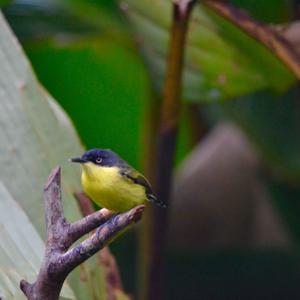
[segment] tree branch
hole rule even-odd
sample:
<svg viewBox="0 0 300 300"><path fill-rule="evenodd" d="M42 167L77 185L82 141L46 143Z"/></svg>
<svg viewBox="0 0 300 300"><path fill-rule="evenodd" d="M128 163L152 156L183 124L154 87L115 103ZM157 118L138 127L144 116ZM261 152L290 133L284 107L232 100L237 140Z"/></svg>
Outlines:
<svg viewBox="0 0 300 300"><path fill-rule="evenodd" d="M94 212L80 220L76 222L71 225L70 226L68 234L70 241L69 247L73 244L73 243L84 235L90 232L106 222L110 217L112 217L113 213L107 209L102 209L99 211Z"/></svg>
<svg viewBox="0 0 300 300"><path fill-rule="evenodd" d="M114 216L110 219L104 224L99 227L94 234L84 241L77 246L71 249L64 254L60 257L60 261L66 268L71 270L101 249L114 239L119 232L125 229L131 224L136 222L140 220L141 215L144 209L143 205L135 208L125 213Z"/></svg>
<svg viewBox="0 0 300 300"><path fill-rule="evenodd" d="M121 278L116 261L114 257L111 253L108 246L105 246L102 250L98 252L99 263L102 267L104 271L105 275L105 279L107 290L107 296L108 300L116 300L120 292L125 295L125 292L123 292L123 288ZM77 200L83 216L91 215L94 211L94 209L89 198L82 192L79 192L74 194Z"/></svg>
<svg viewBox="0 0 300 300"><path fill-rule="evenodd" d="M58 300L62 286L67 276L72 270L110 242L134 223L140 220L145 207L142 205L122 214L114 215L106 209L95 212L72 224L68 223L64 217L61 199L60 176L60 168L56 167L51 173L47 181L44 189L45 211L46 227L47 237L45 254L43 262L35 282L31 284L24 280L20 281L20 288L29 300ZM100 226L93 235L72 249L68 250L71 245L85 234Z"/></svg>

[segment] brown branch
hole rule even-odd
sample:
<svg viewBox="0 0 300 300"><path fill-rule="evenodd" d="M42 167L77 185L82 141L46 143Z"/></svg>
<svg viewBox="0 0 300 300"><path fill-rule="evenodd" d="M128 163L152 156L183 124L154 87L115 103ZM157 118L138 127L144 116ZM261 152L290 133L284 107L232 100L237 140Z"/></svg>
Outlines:
<svg viewBox="0 0 300 300"><path fill-rule="evenodd" d="M117 299L116 294L117 291L123 291L123 287L120 274L119 269L114 256L112 254L109 249L109 247L104 247L99 253L99 261L100 263L103 267L105 272L105 276L107 285L107 290L108 298L109 300L113 300Z"/></svg>
<svg viewBox="0 0 300 300"><path fill-rule="evenodd" d="M107 292L108 300L116 300L118 291L124 294L123 289L121 278L118 267L116 261L114 257L111 253L108 247L104 247L98 254L99 262L103 269L105 273L105 280L107 288ZM78 200L79 206L81 210L83 215L86 216L93 213L94 210L88 197L82 192L74 194L77 200Z"/></svg>
<svg viewBox="0 0 300 300"><path fill-rule="evenodd" d="M203 139L204 137L208 132L208 126L205 121L204 114L202 107L195 103L189 103L185 105L185 112L187 116L188 130L189 138L189 142L192 148L199 143L199 141Z"/></svg>
<svg viewBox="0 0 300 300"><path fill-rule="evenodd" d="M68 247L72 245L74 241L78 240L80 238L84 235L90 232L99 226L105 223L113 214L112 212L106 209L102 209L99 211L94 212L80 220L76 222L71 225L68 232L68 236L71 242L68 246Z"/></svg>
<svg viewBox="0 0 300 300"><path fill-rule="evenodd" d="M145 206L139 206L128 211L122 214L114 215L105 208L88 216L70 225L64 218L63 209L61 200L60 175L60 168L56 167L51 173L44 188L45 214L47 234L46 248L43 262L35 282L31 284L24 280L20 281L20 288L29 300L58 300L62 286L67 276L72 270L110 242L114 238L132 224L140 220ZM68 249L72 244L85 234L99 226L100 226L93 235L85 240L77 246L69 250Z"/></svg>
<svg viewBox="0 0 300 300"><path fill-rule="evenodd" d="M119 232L133 223L138 222L144 209L144 206L139 206L125 213L116 215L110 219L104 224L100 226L92 236L88 238L77 246L69 250L60 257L59 264L64 266L69 270L73 269L108 244L115 236Z"/></svg>
<svg viewBox="0 0 300 300"><path fill-rule="evenodd" d="M181 98L182 72L184 61L184 57L185 43L189 19L192 9L196 1L192 0L173 0L173 20L170 35L169 54L168 52L166 75L164 84L160 123L158 137L157 161L154 172L156 176L154 186L158 197L168 205L171 188L171 183L176 146L177 133L180 119L181 107ZM141 267L143 274L140 284L139 299L153 300L151 299L161 300L163 297L162 292L163 264L163 260L165 249L168 214L168 210L155 207L151 207L148 211L147 222L147 227L144 228L144 235L150 239L142 241L145 243L144 247L143 264Z"/></svg>

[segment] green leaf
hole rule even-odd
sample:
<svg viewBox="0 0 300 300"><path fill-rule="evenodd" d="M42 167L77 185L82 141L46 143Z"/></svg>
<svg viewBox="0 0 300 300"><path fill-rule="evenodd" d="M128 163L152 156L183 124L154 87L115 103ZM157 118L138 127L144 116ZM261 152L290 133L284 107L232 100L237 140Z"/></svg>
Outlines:
<svg viewBox="0 0 300 300"><path fill-rule="evenodd" d="M12 1L10 0L0 0L0 7L2 7L7 5Z"/></svg>
<svg viewBox="0 0 300 300"><path fill-rule="evenodd" d="M26 44L25 48L41 81L61 104L71 117L85 145L89 148L110 148L118 153L136 167L138 166L141 143L140 140L146 103L149 99L149 85L146 71L139 57L126 38L113 38L107 35L102 35L96 39L88 38L61 44L55 41L44 43L34 43Z"/></svg>
<svg viewBox="0 0 300 300"><path fill-rule="evenodd" d="M33 37L39 39L57 34L62 35L70 34L73 36L90 35L94 35L98 32L103 29L105 20L102 20L105 18L100 18L100 25L96 24L97 26L91 22L89 18L82 18L73 13L68 7L63 6L63 2L51 1L46 1L38 2L34 1L17 1L8 6L3 9L4 14L13 30L20 40L26 40Z"/></svg>
<svg viewBox="0 0 300 300"><path fill-rule="evenodd" d="M41 264L44 252L44 245L40 237L24 212L21 208L9 193L2 182L0 180L0 234L1 238L0 249L0 298L4 300L17 299L24 299L24 295L19 288L20 279L24 279L30 282L35 280ZM60 296L64 299L75 299L73 292L67 284L65 283Z"/></svg>
<svg viewBox="0 0 300 300"><path fill-rule="evenodd" d="M269 89L281 92L285 90L295 82L295 78L289 69L261 44L249 36L239 28L202 5L195 6L190 24L187 43L184 77L184 98L191 101L202 102L213 102L237 97L261 90ZM164 76L172 8L171 1L125 0L122 5L132 25L132 29L138 37L147 63L151 72L153 81L158 90L161 90Z"/></svg>
<svg viewBox="0 0 300 300"><path fill-rule="evenodd" d="M107 29L113 31L124 31L126 25L119 10L117 0L61 0L60 5L66 8L66 10L70 12L75 15L84 22L88 23L93 26L97 27L102 30Z"/></svg>
<svg viewBox="0 0 300 300"><path fill-rule="evenodd" d="M83 151L77 136L69 119L58 105L38 83L22 50L5 21L2 15L0 15L0 101L1 105L0 116L0 141L1 145L0 166L0 178L12 196L22 207L41 236L44 234L44 215L42 195L43 186L51 169L56 165L62 165L62 186L64 210L68 220L73 221L81 217L76 203L72 195L73 191L80 189L79 177L80 179L79 169L67 162L68 158L75 155L80 155ZM70 284L78 299L105 299L105 287L103 283L102 269L97 265L97 260L93 257L89 262L74 270L68 278ZM90 280L93 275L93 281L98 281L97 292L92 290ZM102 297L93 297L99 292ZM89 268L91 264L94 269Z"/></svg>
<svg viewBox="0 0 300 300"><path fill-rule="evenodd" d="M286 0L265 0L263 1L259 0L233 0L229 3L236 6L248 11L254 18L264 22L271 23L281 23L289 21L291 16L291 8L292 4L287 2Z"/></svg>

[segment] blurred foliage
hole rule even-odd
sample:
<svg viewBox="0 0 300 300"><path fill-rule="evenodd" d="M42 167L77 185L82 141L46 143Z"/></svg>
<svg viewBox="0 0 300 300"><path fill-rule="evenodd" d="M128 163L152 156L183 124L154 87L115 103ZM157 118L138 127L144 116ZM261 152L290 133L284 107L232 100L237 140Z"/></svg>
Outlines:
<svg viewBox="0 0 300 300"><path fill-rule="evenodd" d="M14 29L22 40L26 51L41 82L60 103L71 117L85 146L89 148L95 147L110 148L116 151L133 165L139 169L143 139L141 137L145 128L143 122L149 101L157 101L150 92L150 87L147 71L128 33L123 32L122 24L120 31L115 31L106 24L102 23L96 29L70 13L65 11L62 7L51 4L36 7L16 4L4 10ZM183 157L189 147L187 133L187 127L184 123L180 132L180 144L177 151L179 159ZM93 3L85 2L86 6Z"/></svg>
<svg viewBox="0 0 300 300"><path fill-rule="evenodd" d="M257 41L249 36L230 22L217 15L202 5L196 5L190 25L186 51L187 52L184 76L184 99L198 102L217 102L221 100L230 99L257 91L267 89L278 91L284 91L294 83L295 79L291 72L272 53ZM165 70L165 59L167 54L168 32L171 20L171 2L164 1L132 0L122 1L122 6L132 25L132 29L138 37L155 86L161 91Z"/></svg>
<svg viewBox="0 0 300 300"><path fill-rule="evenodd" d="M266 92L262 92L243 97L230 103L226 103L210 108L213 110L215 109L222 113L225 117L230 119L239 124L249 136L254 143L266 162L272 166L272 172L279 178L295 182L299 182L300 170L300 140L297 138L300 134L300 121L299 117L300 109L300 103L298 99L298 90L294 89L279 97L273 94Z"/></svg>
<svg viewBox="0 0 300 300"><path fill-rule="evenodd" d="M65 12L62 6L49 5L43 8L44 14L37 14L48 26L48 30L43 31L44 37L55 37L37 42L32 39L40 36L34 28L40 28L32 25L31 36L22 33L28 22L21 18L14 19L14 11L7 11L13 24L21 24L14 29L21 29L21 36L26 37L26 50L42 82L57 99L71 116L86 147L105 147L115 149L133 165L138 167L143 121L147 102L151 100L147 74L128 34L124 32L124 20L119 20L116 2L98 1L86 1L76 0L63 2L75 15ZM254 90L270 87L283 90L295 79L270 52L229 23L216 15L204 15L201 9L197 9L192 27L188 55L188 66L185 74L187 99L196 101L200 100L214 101L220 98L220 90L214 87L220 86L224 97L229 97ZM136 24L144 47L143 53L150 52L146 60L154 78L155 87L163 83L163 54L166 50L169 5L160 3L160 9L150 10L146 1L137 3L130 1L136 5L133 10L126 6L126 2L122 2L122 7ZM180 141L179 157L183 157L189 148L187 140L187 122L183 122ZM87 18L80 19L90 11L101 21L101 14L105 14L110 22L95 23ZM271 7L279 13L282 12L283 1L279 1ZM56 35L55 32L65 33L62 37ZM160 50L152 52L153 45ZM51 19L40 17L52 15ZM86 11L82 5L90 7ZM216 46L212 48L215 54L211 54L212 45ZM201 71L195 65L201 65ZM126 77L122 76L126 69ZM116 131L120 134L115 138ZM241 1L240 6L246 5ZM111 22L116 26L110 27ZM58 67L59 73L55 74ZM274 76L269 76L271 71Z"/></svg>
<svg viewBox="0 0 300 300"><path fill-rule="evenodd" d="M86 148L110 148L117 152L135 166L138 165L140 149L139 137L142 129L144 112L144 102L149 100L149 88L147 82L147 75L141 63L126 41L113 40L107 36L102 36L98 39L80 40L60 44L55 42L35 44L29 44L25 48L42 82L62 105L71 117L79 133Z"/></svg>
<svg viewBox="0 0 300 300"><path fill-rule="evenodd" d="M20 0L18 1L14 1L11 5L4 8L3 10L8 21L21 41L28 39L41 39L54 36L63 39L68 35L73 38L82 35L94 35L98 32L99 28L94 26L88 22L80 19L75 15L67 11L61 6L52 1L24 1Z"/></svg>
<svg viewBox="0 0 300 300"><path fill-rule="evenodd" d="M17 1L5 10L6 14L14 29L21 38L39 79L70 115L86 148L97 147L112 148L137 168L139 164L144 126L143 121L150 101L158 101L151 90L147 71L136 48L129 30L136 34L136 39L158 92L162 85L170 19L170 1L122 1L121 5L130 20L130 27L119 10L117 1L65 0L61 1L39 1L39 5L26 1ZM296 81L292 74L265 48L228 22L199 6L196 10L190 32L185 75L185 99L197 102L218 102L223 99L234 99L245 94L252 94L236 100L212 106L216 117L213 122L225 117L235 121L246 131L276 175L292 181L298 180L300 163L299 125L297 93L293 91L279 97L265 90L285 91ZM168 275L170 300L182 294L187 300L186 292L194 289L198 294L204 291L208 295L222 298L218 292L227 291L224 299L236 297L236 287L246 290L250 289L245 282L267 283L281 282L279 278L284 277L289 288L288 292L294 288L294 280L299 277L299 271L294 269L295 264L286 256L264 253L256 256L233 254L229 258L225 255L217 255L206 261L207 256L203 254L203 260L193 257L186 264L187 256L176 257L169 265L173 267ZM254 17L266 22L282 22L288 20L290 8L287 1L233 0L233 4L249 10ZM112 246L116 251L125 283L133 286L134 248L125 237ZM289 199L298 199L297 193L290 193L290 187L281 190L275 189L274 200L279 194L280 200L278 206L286 214L291 226L298 226L296 214L289 215L294 206L280 204ZM180 136L179 156L183 158L188 148L188 115L184 113ZM69 153L83 151L75 146ZM93 281L94 288L99 293L98 282ZM98 264L90 265L97 272ZM51 158L49 165L54 163Z"/></svg>
<svg viewBox="0 0 300 300"><path fill-rule="evenodd" d="M7 5L12 1L10 0L0 0L0 7L2 7Z"/></svg>
<svg viewBox="0 0 300 300"><path fill-rule="evenodd" d="M257 0L231 0L230 3L245 10L249 13L256 19L263 22L270 23L282 23L286 22L290 20L291 4L292 1L286 0L263 0L265 1Z"/></svg>
<svg viewBox="0 0 300 300"><path fill-rule="evenodd" d="M89 11L91 10L101 22L96 24L97 32L89 17L88 24L84 21L80 13L71 13L55 3L41 6L32 5L32 6L16 4L5 11L14 29L23 40L25 48L42 83L60 103L72 118L84 144L88 148L100 147L105 148L112 148L134 165L138 167L140 148L139 138L142 129L145 103L150 100L147 73L130 40L128 35L114 32L110 25L114 19L115 5L108 1L98 7L95 1L73 1L69 3L65 2L66 7L72 7L71 12L77 12L82 11L90 17ZM102 21L101 14L106 15L106 19ZM81 5L90 9L80 10ZM106 14L109 9L113 9L112 13ZM122 31L122 25L117 26ZM29 12L30 17L26 18Z"/></svg>
<svg viewBox="0 0 300 300"><path fill-rule="evenodd" d="M69 10L80 19L85 22L86 22L95 26L99 29L104 27L109 28L110 31L122 31L127 28L123 16L119 10L118 1L114 0L62 0L57 1L64 6L68 12Z"/></svg>
<svg viewBox="0 0 300 300"><path fill-rule="evenodd" d="M29 282L34 282L40 267L45 249L43 242L32 224L22 209L12 197L2 182L0 180L0 235L1 239L0 248L0 298L4 300L20 300L24 299L24 295L21 290L17 288L21 280L24 279ZM62 288L61 299L75 299L74 294L66 282Z"/></svg>
<svg viewBox="0 0 300 300"><path fill-rule="evenodd" d="M284 218L284 223L289 230L289 233L295 243L299 245L297 247L299 252L300 230L299 213L300 215L300 201L299 203L300 195L300 188L296 186L290 186L281 182L270 180L267 183L268 188L272 197L273 202L275 206L281 213Z"/></svg>
<svg viewBox="0 0 300 300"><path fill-rule="evenodd" d="M77 153L81 153L83 149L69 119L61 108L38 83L33 73L30 65L16 39L7 25L1 13L0 16L0 100L1 104L0 117L0 138L1 144L0 167L0 179L14 199L21 205L38 232L42 236L45 228L44 219L44 211L42 197L42 188L52 168L56 165L62 166L62 190L65 215L70 222L80 218L80 213L72 193L78 189L80 176L79 168L68 163L67 159ZM77 297L81 299L105 299L106 292L102 270L97 263L97 259L93 257L86 263L82 264L81 268L76 268L68 277L71 286Z"/></svg>

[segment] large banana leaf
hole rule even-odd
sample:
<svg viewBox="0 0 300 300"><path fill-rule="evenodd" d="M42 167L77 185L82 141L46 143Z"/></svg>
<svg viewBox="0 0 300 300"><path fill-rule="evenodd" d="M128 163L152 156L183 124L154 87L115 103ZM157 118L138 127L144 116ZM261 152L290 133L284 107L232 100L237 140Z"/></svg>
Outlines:
<svg viewBox="0 0 300 300"><path fill-rule="evenodd" d="M140 134L142 127L142 121L149 96L149 85L146 71L138 56L133 51L126 39L122 40L102 34L99 38L84 38L62 44L53 40L48 42L25 43L25 49L42 83L51 92L64 108L72 119L85 145L89 148L109 148L113 149L138 169L139 155L141 149ZM59 67L59 73L55 72ZM126 76L123 75L126 69Z"/></svg>
<svg viewBox="0 0 300 300"><path fill-rule="evenodd" d="M24 212L9 193L1 181L0 182L0 236L1 240L0 247L0 299L6 300L15 299L24 299L24 295L18 287L21 279L24 279L30 282L35 280L41 264L44 251L44 245L40 237ZM76 299L71 289L65 284L61 293L63 299Z"/></svg>
<svg viewBox="0 0 300 300"><path fill-rule="evenodd" d="M16 39L7 25L2 15L0 14L0 99L1 106L0 113L0 179L14 199L20 204L41 236L44 236L44 218L42 194L43 185L51 169L56 165L62 165L62 181L64 208L66 216L71 222L79 218L80 214L75 201L72 196L72 192L79 187L79 174L77 169L67 163L67 159L71 156L81 154L82 148L71 123L62 110L38 83L24 54ZM78 299L107 299L102 271L96 259L92 258L89 262L76 269L69 277L70 284Z"/></svg>
<svg viewBox="0 0 300 300"><path fill-rule="evenodd" d="M277 59L271 51L254 39L249 36L239 28L202 5L197 4L193 12L187 41L186 62L184 74L184 99L198 102L202 101L211 102L233 98L260 90L269 89L277 91L284 91L295 82L295 77L283 63ZM172 11L171 1L131 0L123 0L122 6L132 24L132 28L138 37L147 63L151 71L154 84L160 90L163 82Z"/></svg>

